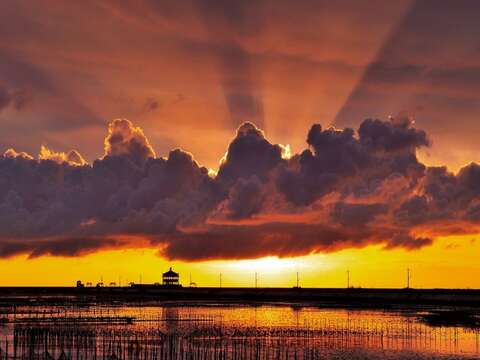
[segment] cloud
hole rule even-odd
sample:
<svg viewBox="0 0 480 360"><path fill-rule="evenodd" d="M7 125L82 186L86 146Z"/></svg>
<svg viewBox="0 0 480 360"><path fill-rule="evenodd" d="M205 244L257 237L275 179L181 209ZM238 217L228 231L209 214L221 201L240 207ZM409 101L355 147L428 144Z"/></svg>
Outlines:
<svg viewBox="0 0 480 360"><path fill-rule="evenodd" d="M332 220L336 223L340 224L344 226L355 227L360 227L365 226L369 223L373 221L377 215L384 214L388 209L387 205L381 204L355 204L339 202L335 204L334 209L332 213Z"/></svg>
<svg viewBox="0 0 480 360"><path fill-rule="evenodd" d="M391 249L395 248L400 247L404 248L408 250L412 250L420 248L424 246L432 244L432 239L427 237L421 237L415 238L408 234L404 233L399 233L401 234L397 234L390 239L385 246L386 249Z"/></svg>
<svg viewBox="0 0 480 360"><path fill-rule="evenodd" d="M230 189L227 199L223 203L219 205L219 213L213 216L217 217L223 217L227 219L240 219L249 218L258 213L262 210L266 194L262 183L257 176L254 175L249 178L239 178Z"/></svg>
<svg viewBox="0 0 480 360"><path fill-rule="evenodd" d="M277 180L278 186L289 200L299 205L308 205L325 195L332 192L339 192L345 196L352 193L356 195L367 195L376 191L383 181L393 175L401 175L413 186L423 174L425 166L416 159L416 149L429 144L425 132L412 128L409 124L402 122L386 121L367 119L360 126L357 137L353 129L347 128L340 130L334 128L324 129L318 124L313 125L308 134L307 142L311 148L292 158L288 167L282 170Z"/></svg>
<svg viewBox="0 0 480 360"><path fill-rule="evenodd" d="M33 157L27 153L25 152L18 152L13 149L14 148L10 148L6 150L3 155L6 158L12 158L21 157L21 158L33 160Z"/></svg>
<svg viewBox="0 0 480 360"><path fill-rule="evenodd" d="M105 156L116 156L120 155L128 157L130 160L136 164L142 164L149 158L155 158L155 152L144 134L142 129L135 127L128 119L115 119L108 124L108 134L104 142Z"/></svg>
<svg viewBox="0 0 480 360"><path fill-rule="evenodd" d="M206 229L193 232L187 232L176 234L173 241L167 242L166 248L163 249L163 255L172 259L178 258L190 261L227 258L236 259L262 257L274 255L280 257L297 256L319 252L330 252L342 249L346 247L360 247L370 243L369 232L354 232L347 229L336 229L321 224L299 223L287 223L269 222L262 224L254 224L249 226L229 225L210 225Z"/></svg>
<svg viewBox="0 0 480 360"><path fill-rule="evenodd" d="M46 147L47 146L42 145L40 150L39 157L38 155L39 160L50 160L60 164L66 163L73 166L83 166L87 164L87 162L78 151L72 150L67 153L61 152L57 152L53 151Z"/></svg>
<svg viewBox="0 0 480 360"><path fill-rule="evenodd" d="M82 237L80 238L61 238L57 240L42 240L38 241L17 243L13 242L5 242L0 244L0 257L8 257L26 253L28 253L30 259L42 256L51 255L69 257L85 255L100 250L98 249L118 248L126 245L126 243L115 239L111 239L103 237L97 238L93 237L89 238Z"/></svg>
<svg viewBox="0 0 480 360"><path fill-rule="evenodd" d="M387 250L397 248L413 250L430 245L437 236L462 233L476 233L480 219L480 165L472 163L454 175L444 167L426 167L416 157L416 150L431 144L426 133L416 128L410 118L396 117L385 121L368 119L361 123L359 130L324 128L317 124L312 126L306 137L307 149L290 157L283 156L284 147L270 142L264 132L249 122L242 124L230 144L216 176L209 175L209 170L197 163L192 154L180 149L171 150L166 158L157 156L142 130L124 118L110 122L105 140L105 154L89 165L77 151L56 152L42 145L38 159L9 148L0 159L0 257L26 253L31 257L47 255L77 256L107 248L146 246L158 247L161 256L191 261L208 259L249 258L271 255L293 256L380 244Z"/></svg>
<svg viewBox="0 0 480 360"><path fill-rule="evenodd" d="M395 151L401 151L407 149L415 149L423 146L427 146L430 144L425 132L409 127L411 122L409 118L399 119L394 118L391 122L384 122L377 119L368 119L363 122L359 129L359 134L361 141L364 146L373 150L374 151L384 151L388 152Z"/></svg>
<svg viewBox="0 0 480 360"><path fill-rule="evenodd" d="M218 177L221 182L230 184L239 178L248 178L254 174L261 180L266 181L270 171L284 161L282 158L283 148L279 145L270 143L265 137L264 133L253 124L249 122L245 122L238 128L236 136L229 145L225 160L219 168Z"/></svg>

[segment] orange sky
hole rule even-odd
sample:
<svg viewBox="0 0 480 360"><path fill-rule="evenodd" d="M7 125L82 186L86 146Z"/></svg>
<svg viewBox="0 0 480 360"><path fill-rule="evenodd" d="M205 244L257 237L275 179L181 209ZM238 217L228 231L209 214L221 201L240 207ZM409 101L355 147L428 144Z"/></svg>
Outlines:
<svg viewBox="0 0 480 360"><path fill-rule="evenodd" d="M31 260L21 256L6 260L0 260L0 271L8 276L2 277L2 286L39 286L43 285L60 286L73 285L77 279L95 284L103 278L104 284L134 282L139 284L141 276L143 283L161 282L161 274L171 266L180 274L180 282L185 286L189 286L190 278L199 286L219 286L219 274L222 273L222 286L255 286L255 271L258 277L258 287L289 287L295 285L297 270L299 273L300 285L304 287L345 287L347 283L347 269L350 270L350 285L357 287L405 287L407 267L411 272L411 286L418 288L480 288L480 270L477 257L480 244L471 236L439 238L433 246L414 251L396 250L383 250L376 245L357 250L345 250L331 254L282 259L271 257L254 260L228 261L212 261L193 263L187 263L179 261L167 261L157 256L154 249L123 250L103 252L78 258L42 257Z"/></svg>
<svg viewBox="0 0 480 360"><path fill-rule="evenodd" d="M466 0L437 3L433 0L371 1L346 1L339 4L327 1L293 3L289 1L233 1L227 5L215 0L163 1L84 1L80 3L36 3L8 0L0 5L0 153L11 148L37 156L42 145L57 152L76 150L90 163L104 155L104 139L108 122L116 118L128 118L145 133L157 157L167 156L171 149L180 148L191 153L198 164L217 171L239 125L245 121L253 121L264 131L269 143L289 145L294 155L308 148L307 134L313 123L354 128L369 117L387 120L390 115L414 117L416 128L426 130L432 146L416 148L419 161L428 166L446 166L453 172L480 158L476 135L479 129L480 104L478 100L480 77L476 5ZM23 254L0 260L0 271L10 275L0 281L0 285L72 284L76 279L95 282L102 276L108 281L137 280L141 272L145 281L157 281L161 272L172 263L180 271L185 285L190 272L199 285L217 285L219 272L224 273L224 283L234 286L251 285L253 269L257 267L265 286L291 286L298 269L304 286L345 286L346 268L352 271L352 284L356 286L404 286L406 268L411 267L414 274L413 286L422 287L477 287L480 270L474 255L479 246L460 221L462 229L440 234L431 245L416 249L383 249L382 245L365 243L359 248L279 260L273 258L246 263L234 260L198 262L169 261L157 255L158 243L144 249L99 250L87 256L55 257L47 255L27 260ZM268 196L268 215L272 216L271 208L281 209L276 216L323 216L318 203L308 204L309 209L293 210L281 198ZM0 205L8 197L2 193ZM474 211L476 198L470 202Z"/></svg>

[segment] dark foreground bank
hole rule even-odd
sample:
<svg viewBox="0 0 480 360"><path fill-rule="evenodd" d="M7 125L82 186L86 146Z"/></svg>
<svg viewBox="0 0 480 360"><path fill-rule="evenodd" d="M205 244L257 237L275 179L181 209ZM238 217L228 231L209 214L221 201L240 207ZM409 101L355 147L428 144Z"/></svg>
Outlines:
<svg viewBox="0 0 480 360"><path fill-rule="evenodd" d="M204 287L198 288L168 288L150 285L136 285L132 287L86 287L82 288L70 287L0 287L0 304L43 302L69 302L98 301L102 302L157 301L182 301L193 302L198 301L244 303L264 302L293 303L301 305L304 303L310 305L381 308L394 306L421 305L456 306L480 307L480 290L460 289L377 289L355 288L344 289L332 288L211 288Z"/></svg>

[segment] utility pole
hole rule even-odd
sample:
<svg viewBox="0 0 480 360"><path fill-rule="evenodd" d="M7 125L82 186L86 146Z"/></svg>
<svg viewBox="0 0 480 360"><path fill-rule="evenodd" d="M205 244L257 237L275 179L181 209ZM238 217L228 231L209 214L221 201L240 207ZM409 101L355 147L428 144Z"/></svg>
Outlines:
<svg viewBox="0 0 480 360"><path fill-rule="evenodd" d="M299 288L299 273L297 270L296 276L297 280L296 283L296 287Z"/></svg>
<svg viewBox="0 0 480 360"><path fill-rule="evenodd" d="M222 273L220 273L219 276L219 287L222 288Z"/></svg>
<svg viewBox="0 0 480 360"><path fill-rule="evenodd" d="M410 287L410 270L411 269L407 268L407 289L411 288Z"/></svg>
<svg viewBox="0 0 480 360"><path fill-rule="evenodd" d="M350 287L350 271L351 270L347 269L347 289L351 288Z"/></svg>
<svg viewBox="0 0 480 360"><path fill-rule="evenodd" d="M255 272L255 288L257 288L258 283L258 279L257 272Z"/></svg>

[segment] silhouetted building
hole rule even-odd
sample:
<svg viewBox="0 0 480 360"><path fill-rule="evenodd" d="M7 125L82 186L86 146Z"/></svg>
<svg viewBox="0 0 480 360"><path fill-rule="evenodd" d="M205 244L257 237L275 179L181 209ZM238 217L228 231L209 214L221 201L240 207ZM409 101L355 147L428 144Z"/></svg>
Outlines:
<svg viewBox="0 0 480 360"><path fill-rule="evenodd" d="M170 267L169 271L165 272L162 276L163 284L165 286L180 286L179 281L179 274L173 271L171 267Z"/></svg>

